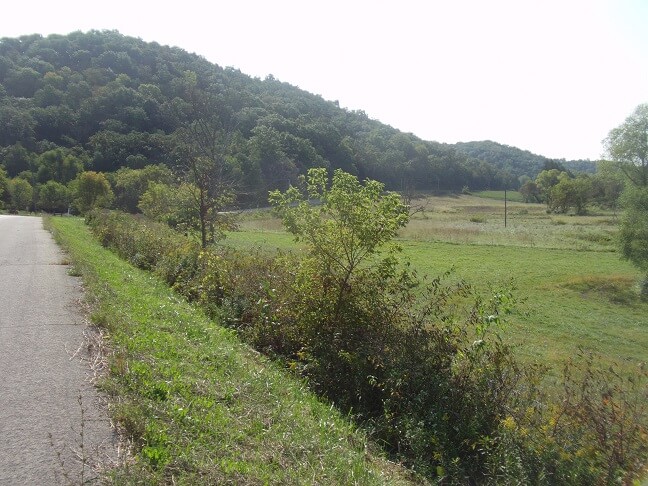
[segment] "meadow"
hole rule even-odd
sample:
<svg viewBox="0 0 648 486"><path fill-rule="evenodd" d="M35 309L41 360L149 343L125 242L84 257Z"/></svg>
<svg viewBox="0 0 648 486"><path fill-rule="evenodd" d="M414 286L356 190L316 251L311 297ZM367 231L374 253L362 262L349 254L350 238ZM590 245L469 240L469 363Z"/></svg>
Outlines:
<svg viewBox="0 0 648 486"><path fill-rule="evenodd" d="M408 226L402 229L398 239L405 257L419 273L433 277L452 271L451 279L463 279L486 293L491 288L512 286L519 303L503 334L505 339L516 344L518 354L525 359L550 365L557 374L565 360L576 355L579 347L599 355L601 367L615 363L630 374L640 362L648 362L648 304L639 300L637 290L640 273L616 253L617 214L611 211L592 210L585 216L548 214L544 205L508 200L505 228L503 193L490 192L486 194L433 197L422 197L413 201L414 213ZM270 211L261 210L241 214L240 231L229 233L225 244L241 247L260 247L268 249L299 248Z"/></svg>

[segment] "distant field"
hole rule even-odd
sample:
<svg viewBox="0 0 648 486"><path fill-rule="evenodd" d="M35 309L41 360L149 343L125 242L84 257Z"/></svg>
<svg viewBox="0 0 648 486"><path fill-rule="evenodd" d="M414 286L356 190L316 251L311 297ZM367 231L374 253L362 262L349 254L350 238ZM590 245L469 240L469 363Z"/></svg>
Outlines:
<svg viewBox="0 0 648 486"><path fill-rule="evenodd" d="M523 199L521 195L518 191L500 191L480 191L472 193L479 197L484 198L500 200L505 200L505 197L508 201L519 202L523 202Z"/></svg>
<svg viewBox="0 0 648 486"><path fill-rule="evenodd" d="M541 361L559 367L562 361L574 355L579 346L601 353L605 362L618 362L630 372L639 361L648 361L648 305L637 300L635 285L641 274L615 252L616 216L612 213L577 216L547 214L543 205L508 203L507 227L504 229L504 202L472 196L422 198L416 202L420 209L401 233L400 241L405 253L419 273L437 276L454 266L454 278L462 278L482 289L512 280L517 289L515 294L525 301L512 318L507 334L510 340L519 345L519 354L528 359ZM267 248L289 248L295 246L290 235L282 232L280 223L267 211L246 216L241 226L242 231L228 234L227 244L242 246L261 246Z"/></svg>

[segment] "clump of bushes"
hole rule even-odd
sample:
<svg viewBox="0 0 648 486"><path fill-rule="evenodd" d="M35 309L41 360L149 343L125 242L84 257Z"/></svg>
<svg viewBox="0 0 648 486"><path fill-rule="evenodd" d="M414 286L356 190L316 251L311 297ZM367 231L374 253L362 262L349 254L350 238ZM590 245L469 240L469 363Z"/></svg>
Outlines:
<svg viewBox="0 0 648 486"><path fill-rule="evenodd" d="M270 198L287 229L309 249L304 255L281 254L272 257L215 246L205 248L163 225L117 213L93 213L88 220L99 238L133 263L156 272L189 299L200 303L207 311L235 329L256 348L280 360L303 377L311 387L360 422L388 452L417 471L444 484L593 484L630 483L644 472L648 450L648 379L643 369L630 379L595 369L592 358L578 360L566 367L561 395L550 399L539 388L544 369L519 363L512 350L500 337L501 324L515 303L511 290L497 289L487 298L478 296L467 283L451 282L448 275L430 280L420 277L399 257L399 249L391 240L408 219L408 209L395 194L385 193L382 185L371 180L362 185L355 177L337 170L329 187L326 171L314 168L304 181L304 188L272 193Z"/></svg>

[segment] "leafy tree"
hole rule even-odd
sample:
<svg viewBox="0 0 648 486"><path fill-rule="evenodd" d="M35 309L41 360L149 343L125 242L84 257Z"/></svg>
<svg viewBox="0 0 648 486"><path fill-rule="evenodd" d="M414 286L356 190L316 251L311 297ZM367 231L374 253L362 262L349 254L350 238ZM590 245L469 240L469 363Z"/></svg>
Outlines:
<svg viewBox="0 0 648 486"><path fill-rule="evenodd" d="M380 389L368 377L380 377L380 350L389 340L388 335L396 328L388 317L391 308L388 285L398 286L396 261L390 253L384 254L385 246L408 221L408 210L396 193L385 193L383 184L369 180L362 184L352 175L336 169L330 188L326 169L309 169L303 192L293 186L283 193L274 190L269 197L288 230L308 247L308 256L299 262L290 262L296 275L291 295L302 296L279 313L293 315L285 319L288 325L283 344L275 352L298 353L306 363L307 374L314 387L344 408L368 415L377 414L382 406Z"/></svg>
<svg viewBox="0 0 648 486"><path fill-rule="evenodd" d="M20 142L24 143L32 141L34 137L34 133L35 121L29 111L18 107L4 103L0 105L0 119L2 122L0 125L0 145L5 146L14 144Z"/></svg>
<svg viewBox="0 0 648 486"><path fill-rule="evenodd" d="M549 209L553 209L554 206L551 201L552 191L553 187L557 185L561 180L568 179L569 175L566 173L554 168L555 169L545 170L541 171L536 178L535 182L540 192L542 202L544 202L548 205Z"/></svg>
<svg viewBox="0 0 648 486"><path fill-rule="evenodd" d="M9 94L16 97L31 98L40 87L42 80L41 74L37 71L29 67L20 67L9 71L3 83Z"/></svg>
<svg viewBox="0 0 648 486"><path fill-rule="evenodd" d="M646 275L642 283L642 296L648 300L648 186L644 187L628 186L622 196L622 204L624 211L620 227L619 238L622 256L631 262L638 268L646 273Z"/></svg>
<svg viewBox="0 0 648 486"><path fill-rule="evenodd" d="M80 212L84 213L96 207L109 207L113 199L113 193L107 178L103 173L99 173L92 171L87 171L79 174L70 186L73 193L75 205Z"/></svg>
<svg viewBox="0 0 648 486"><path fill-rule="evenodd" d="M34 159L34 154L28 150L20 143L16 143L16 144L0 149L0 161L6 170L9 177L15 177L21 172L31 169Z"/></svg>
<svg viewBox="0 0 648 486"><path fill-rule="evenodd" d="M622 205L624 209L624 214L621 222L619 239L622 255L647 274L642 283L642 295L648 299L648 143L648 104L642 104L618 127L611 130L605 142L612 160L618 163L620 168L630 182L626 187L622 196Z"/></svg>
<svg viewBox="0 0 648 486"><path fill-rule="evenodd" d="M326 169L318 168L307 171L305 195L292 185L286 192L273 191L270 195L270 201L275 207L289 232L309 243L313 256L319 260L319 264L336 276L341 295L349 280L361 265L377 253L381 247L395 237L399 229L407 224L409 219L407 207L402 203L397 193L384 193L384 184L369 179L363 184L354 176L338 169L334 173L330 189ZM309 200L319 201L320 205L312 206Z"/></svg>
<svg viewBox="0 0 648 486"><path fill-rule="evenodd" d="M9 189L11 197L11 207L16 210L28 210L32 203L33 195L33 187L28 181L20 177L16 177L9 182Z"/></svg>
<svg viewBox="0 0 648 486"><path fill-rule="evenodd" d="M69 192L67 186L61 183L49 179L46 183L39 187L38 196L38 207L43 210L50 213L59 212L66 212L69 205Z"/></svg>
<svg viewBox="0 0 648 486"><path fill-rule="evenodd" d="M142 196L147 190L151 183L160 183L169 185L173 183L174 179L172 171L161 163L160 165L148 165L142 169L120 168L114 175L115 206L127 212L136 213L138 210L138 205Z"/></svg>
<svg viewBox="0 0 648 486"><path fill-rule="evenodd" d="M38 167L37 174L37 181L43 183L52 180L60 183L65 184L75 179L79 173L83 170L83 162L73 155L59 148L59 149L50 150L43 153L35 160Z"/></svg>
<svg viewBox="0 0 648 486"><path fill-rule="evenodd" d="M601 207L616 210L622 192L625 186L624 175L616 163L608 161L600 161L597 165L597 169L596 173L592 178L592 200Z"/></svg>
<svg viewBox="0 0 648 486"><path fill-rule="evenodd" d="M566 213L572 206L577 214L584 214L587 204L589 203L592 185L588 176L582 176L574 179L567 177L562 177L560 181L550 189L549 194L548 203L550 210L557 212Z"/></svg>
<svg viewBox="0 0 648 486"><path fill-rule="evenodd" d="M648 187L648 104L643 104L638 106L632 114L618 127L611 130L605 141L609 154L613 160L619 163L622 170L633 184L640 187Z"/></svg>
<svg viewBox="0 0 648 486"><path fill-rule="evenodd" d="M151 182L147 189L141 197L138 206L142 213L148 217L157 221L163 222L179 230L184 231L197 227L195 211L192 210L194 203L194 196L196 189L191 187L190 184L183 183L176 187L167 184L155 182Z"/></svg>
<svg viewBox="0 0 648 486"><path fill-rule="evenodd" d="M540 189L536 183L529 180L524 182L520 188L519 191L522 196L524 201L528 203L533 202L541 202L541 193Z"/></svg>

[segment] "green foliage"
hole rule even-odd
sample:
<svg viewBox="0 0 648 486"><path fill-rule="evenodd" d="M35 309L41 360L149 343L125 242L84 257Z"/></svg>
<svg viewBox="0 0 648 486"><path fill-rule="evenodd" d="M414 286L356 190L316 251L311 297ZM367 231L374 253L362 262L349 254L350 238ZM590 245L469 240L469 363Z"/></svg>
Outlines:
<svg viewBox="0 0 648 486"><path fill-rule="evenodd" d="M38 168L36 178L39 183L44 183L48 181L54 181L62 184L66 184L75 179L79 173L83 171L83 162L75 156L60 149L54 149L43 153L37 157L35 164Z"/></svg>
<svg viewBox="0 0 648 486"><path fill-rule="evenodd" d="M6 172L4 168L0 167L0 209L2 206L2 201L6 200L10 196L9 189L9 180Z"/></svg>
<svg viewBox="0 0 648 486"><path fill-rule="evenodd" d="M170 169L161 163L160 165L149 165L141 169L133 169L126 167L119 169L114 175L115 208L132 213L138 212L138 205L142 196L149 188L152 183L164 184L171 185L174 181L174 176Z"/></svg>
<svg viewBox="0 0 648 486"><path fill-rule="evenodd" d="M66 186L56 181L50 180L39 187L37 207L47 212L52 213L58 212L62 213L67 211L70 203L70 197L68 189Z"/></svg>
<svg viewBox="0 0 648 486"><path fill-rule="evenodd" d="M104 174L91 171L81 172L71 185L71 189L74 197L73 201L76 207L82 214L94 208L109 207L112 202L114 196L108 180Z"/></svg>
<svg viewBox="0 0 648 486"><path fill-rule="evenodd" d="M528 484L638 484L644 475L648 452L648 376L643 364L629 377L618 375L616 368L603 369L594 365L595 355L580 351L576 357L566 363L563 374L562 389L556 400L543 409L531 407L517 417L510 415L501 422L501 435L489 460L493 478L497 478L497 484L509 484L513 481Z"/></svg>
<svg viewBox="0 0 648 486"><path fill-rule="evenodd" d="M548 203L549 209L555 212L566 213L570 208L574 208L576 214L581 215L585 213L590 197L592 186L590 179L586 176L582 176L575 179L564 177L555 185L551 187L548 197Z"/></svg>
<svg viewBox="0 0 648 486"><path fill-rule="evenodd" d="M557 169L542 170L536 178L535 182L540 192L543 202L549 203L550 199L550 190L564 178L568 178L568 174Z"/></svg>
<svg viewBox="0 0 648 486"><path fill-rule="evenodd" d="M0 149L0 159L9 177L14 177L26 170L30 170L34 161L34 155L19 143Z"/></svg>
<svg viewBox="0 0 648 486"><path fill-rule="evenodd" d="M507 172L523 186L525 176L534 180L541 171L556 168L561 171L574 170L591 173L595 171L595 163L587 160L569 161L548 159L525 150L490 141L479 141L475 142L462 142L455 144L457 150L475 158L491 163L499 169Z"/></svg>
<svg viewBox="0 0 648 486"><path fill-rule="evenodd" d="M11 198L10 206L15 210L29 210L33 201L33 187L28 181L19 177L17 177L9 181L9 191Z"/></svg>
<svg viewBox="0 0 648 486"><path fill-rule="evenodd" d="M640 104L634 111L620 126L611 130L605 142L609 153L612 159L620 164L621 169L633 184L640 187L648 187L648 104Z"/></svg>
<svg viewBox="0 0 648 486"><path fill-rule="evenodd" d="M622 204L624 209L624 213L621 221L619 237L622 255L633 263L638 268L648 273L648 187L635 187L631 186L625 189L622 199Z"/></svg>
<svg viewBox="0 0 648 486"><path fill-rule="evenodd" d="M608 161L601 161L597 166L597 171L592 180L592 197L593 201L603 208L614 209L618 207L620 197L625 185L625 179L622 172L616 164Z"/></svg>
<svg viewBox="0 0 648 486"><path fill-rule="evenodd" d="M328 187L327 171L323 169L310 169L306 180L306 194L302 194L297 188L292 187L284 193L277 191L271 193L269 199L283 220L286 227L298 240L304 240L309 243L312 256L317 258L321 265L342 278L341 282L342 286L358 267L362 263L376 253L380 247L393 239L399 229L407 224L408 220L407 208L396 193L383 193L384 185L376 181L368 180L362 185L356 177L340 170L335 171L330 189ZM310 205L309 199L317 201L319 205Z"/></svg>
<svg viewBox="0 0 648 486"><path fill-rule="evenodd" d="M393 251L382 258L373 258L408 220L407 210L396 194L384 194L382 185L368 180L363 186L354 176L337 171L329 190L324 169L312 169L306 181L306 196L293 187L284 193L274 192L270 197L288 230L308 245L308 256L296 262L289 260L284 271L294 277L277 279L261 299L257 318L256 345L290 358L315 389L374 429L377 438L427 476L445 475L475 481L483 474L483 450L496 432L504 411L515 407L513 396L519 395L521 374L509 349L490 335L508 309L510 294L499 292L488 304L477 299L473 308L463 316L455 315L451 306L471 294L467 285L446 286L437 278L424 290L415 274L400 265ZM319 203L311 206L306 197Z"/></svg>
<svg viewBox="0 0 648 486"><path fill-rule="evenodd" d="M520 187L519 191L523 198L524 202L530 203L535 202L541 202L541 191L539 187L535 182L531 181L527 181Z"/></svg>

